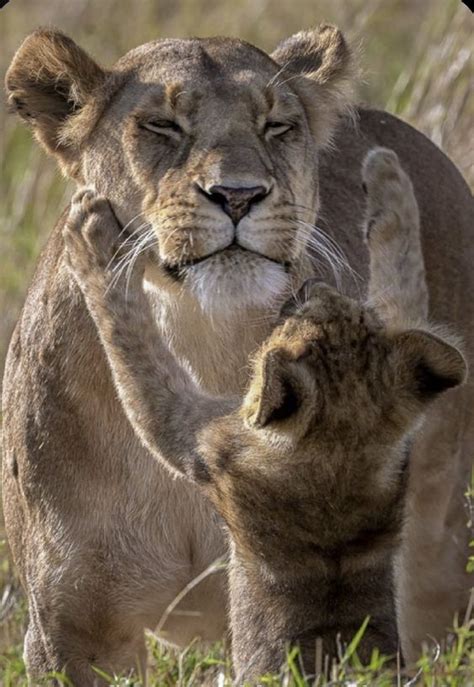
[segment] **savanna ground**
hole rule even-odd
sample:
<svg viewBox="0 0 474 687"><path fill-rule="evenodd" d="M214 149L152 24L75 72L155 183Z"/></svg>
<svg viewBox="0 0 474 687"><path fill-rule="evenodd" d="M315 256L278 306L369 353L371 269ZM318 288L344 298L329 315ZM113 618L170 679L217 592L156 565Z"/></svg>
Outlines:
<svg viewBox="0 0 474 687"><path fill-rule="evenodd" d="M360 99L395 113L424 132L452 158L473 188L474 184L474 159L472 143L472 124L474 112L472 44L474 20L470 11L458 0L242 0L94 0L13 0L0 11L0 75L2 79L17 46L28 32L40 25L54 24L63 30L107 66L130 48L157 37L176 36L236 35L270 51L282 38L302 28L326 21L338 24L360 50L362 71ZM0 135L1 170L0 189L0 371L13 326L18 315L37 256L57 216L68 201L73 187L61 178L54 165L34 144L27 130L5 112L5 101L1 103ZM469 621L460 620L446 647L428 646L417 671L409 677L386 672L383 658L375 654L371 666L363 668L358 664L355 650L357 639L341 656L340 664L328 669L326 678L321 677L316 685L403 685L449 686L474 685L474 634ZM7 555L0 522L0 687L20 687L26 683L21 656L21 644L26 622L26 609ZM230 660L223 646L202 655L192 646L181 655L162 648L149 636L149 659L152 685L230 685ZM264 679L264 685L309 685L300 674L297 655L289 654L287 664L279 677ZM109 679L112 684L131 685L131 681Z"/></svg>

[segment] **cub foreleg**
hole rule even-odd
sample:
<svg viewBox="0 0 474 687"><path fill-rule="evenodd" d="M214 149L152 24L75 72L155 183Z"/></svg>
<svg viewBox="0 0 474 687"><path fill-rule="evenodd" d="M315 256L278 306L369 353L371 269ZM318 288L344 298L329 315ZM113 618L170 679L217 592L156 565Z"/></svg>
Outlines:
<svg viewBox="0 0 474 687"><path fill-rule="evenodd" d="M75 195L64 233L70 267L80 287L96 325L110 365L116 387L129 421L148 449L174 471L195 476L200 464L197 448L199 431L211 418L227 414L233 405L227 400L210 397L199 389L186 370L180 365L159 336L143 287L144 258L138 259L134 268L126 279L117 279L114 267L121 258L119 247L120 228L107 200L99 196L92 190L86 189Z"/></svg>

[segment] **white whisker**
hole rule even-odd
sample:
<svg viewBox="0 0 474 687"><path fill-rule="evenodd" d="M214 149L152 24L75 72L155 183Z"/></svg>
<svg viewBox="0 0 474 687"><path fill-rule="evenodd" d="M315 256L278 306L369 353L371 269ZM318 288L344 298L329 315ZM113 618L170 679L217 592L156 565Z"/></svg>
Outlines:
<svg viewBox="0 0 474 687"><path fill-rule="evenodd" d="M135 231L128 235L125 239L119 246L109 262L108 266L109 268L111 263L112 263L116 256L126 243L144 226L149 222L145 221L145 223L142 223ZM124 226L119 233L119 237L123 235L128 229L128 227L132 225L139 217L143 216L143 212L141 212L127 222Z"/></svg>
<svg viewBox="0 0 474 687"><path fill-rule="evenodd" d="M110 268L113 262L116 258L119 253L124 249L127 244L132 242L135 240L135 236L141 231L149 224L147 220L143 223L122 241L112 256L106 268ZM119 233L123 234L123 231Z"/></svg>
<svg viewBox="0 0 474 687"><path fill-rule="evenodd" d="M133 269L133 264L138 256L137 253L141 248L148 249L157 242L156 235L152 227L150 227L129 249L125 254L112 269L114 276L107 288L108 291L116 286L123 273L130 274L129 270L131 265Z"/></svg>
<svg viewBox="0 0 474 687"><path fill-rule="evenodd" d="M319 226L300 220L293 220L293 223L298 224L300 236L295 237L295 242L301 246L303 241L307 248L314 251L324 259L331 269L337 288L341 291L342 281L342 275L347 274L350 276L358 290L361 278L357 271L351 266L344 251L334 238L330 236Z"/></svg>
<svg viewBox="0 0 474 687"><path fill-rule="evenodd" d="M270 79L266 85L266 89L273 85L278 78L287 68L290 62L291 61L287 61L281 67L274 76Z"/></svg>
<svg viewBox="0 0 474 687"><path fill-rule="evenodd" d="M282 81L275 83L275 87L278 88L284 85L290 81L295 79L300 78L305 76L305 74L311 73L311 70L301 70L298 74L294 74L290 76L286 79Z"/></svg>

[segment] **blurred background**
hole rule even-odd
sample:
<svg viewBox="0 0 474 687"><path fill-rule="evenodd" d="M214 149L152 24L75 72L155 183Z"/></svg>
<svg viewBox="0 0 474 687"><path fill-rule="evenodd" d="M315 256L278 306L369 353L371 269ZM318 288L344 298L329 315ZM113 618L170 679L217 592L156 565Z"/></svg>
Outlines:
<svg viewBox="0 0 474 687"><path fill-rule="evenodd" d="M236 35L270 51L283 38L300 29L326 20L338 24L360 49L363 76L360 86L360 99L393 112L423 131L452 158L473 187L474 173L472 124L474 114L473 15L459 0L133 0L11 0L0 12L0 75L2 79L16 49L27 33L39 25L53 24L68 33L102 64L109 65L130 48L157 37L174 36ZM71 193L71 188L59 175L54 164L33 141L28 131L15 117L7 115L3 97L0 126L1 177L0 182L0 371L9 338L25 293L38 252Z"/></svg>
<svg viewBox="0 0 474 687"><path fill-rule="evenodd" d="M128 49L157 37L176 36L236 35L270 51L283 38L301 29L326 20L339 25L360 50L363 78L360 85L360 100L391 111L421 130L448 154L461 170L472 188L474 184L473 134L472 126L474 111L473 14L458 0L132 0L11 0L0 12L0 75L2 79L16 49L28 32L40 25L55 25L70 35L104 65L110 65ZM9 339L26 291L38 253L73 188L61 178L54 164L33 141L27 129L6 112L3 97L0 111L0 374ZM22 606L18 602L4 548L0 552L0 587L5 589L0 609L0 654L16 643L22 633Z"/></svg>

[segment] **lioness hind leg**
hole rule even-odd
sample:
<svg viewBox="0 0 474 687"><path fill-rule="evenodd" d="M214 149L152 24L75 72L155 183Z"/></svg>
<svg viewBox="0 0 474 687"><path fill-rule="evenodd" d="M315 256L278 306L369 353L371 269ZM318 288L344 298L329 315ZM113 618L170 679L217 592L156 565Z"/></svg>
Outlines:
<svg viewBox="0 0 474 687"><path fill-rule="evenodd" d="M420 225L418 205L410 178L401 167L397 156L393 151L383 148L375 148L368 153L363 164L362 175L367 197L367 206L364 233L369 249L370 257L370 276L368 294L369 302L374 305L384 318L391 323L406 326L410 323L425 322L428 316L428 293L425 278L424 262L420 238Z"/></svg>

